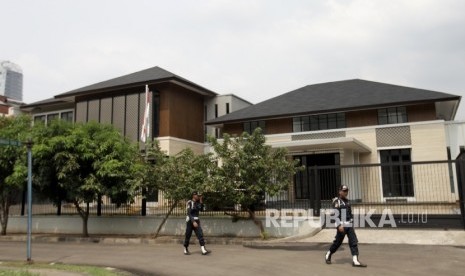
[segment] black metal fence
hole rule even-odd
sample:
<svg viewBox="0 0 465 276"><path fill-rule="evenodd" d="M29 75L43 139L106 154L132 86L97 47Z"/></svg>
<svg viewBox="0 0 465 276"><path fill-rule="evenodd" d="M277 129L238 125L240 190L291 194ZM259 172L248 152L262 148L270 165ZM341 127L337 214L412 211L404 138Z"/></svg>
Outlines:
<svg viewBox="0 0 465 276"><path fill-rule="evenodd" d="M294 184L286 190L272 197L265 194L263 201L257 204L257 215L265 215L266 210L273 209L279 210L286 209L310 210L314 216L320 216L320 210L330 208L332 198L337 197L337 187L342 184L348 185L350 189L349 196L355 212L370 213L378 217L388 210L396 217L413 214L419 216L460 218L462 225L465 218L464 212L465 154L464 157L454 161L410 162L383 164L324 166L312 166L297 174L294 178ZM121 204L114 203L108 198L102 198L100 206L97 202L90 205L90 211L92 215L102 215L106 216L121 215L140 216L138 215L157 216L164 215L169 211L172 201L165 199L162 192L154 192L145 202L138 197L131 203ZM233 213L240 216L243 210L240 205L232 203L220 204L206 197L205 200L207 209L203 216L222 216ZM40 202L35 199L32 210L33 215L52 215L57 214L57 207L48 202ZM74 205L63 203L61 207L61 215L77 215ZM185 216L185 202L178 203L172 213L173 216ZM21 204L13 205L9 213L13 216L24 215Z"/></svg>

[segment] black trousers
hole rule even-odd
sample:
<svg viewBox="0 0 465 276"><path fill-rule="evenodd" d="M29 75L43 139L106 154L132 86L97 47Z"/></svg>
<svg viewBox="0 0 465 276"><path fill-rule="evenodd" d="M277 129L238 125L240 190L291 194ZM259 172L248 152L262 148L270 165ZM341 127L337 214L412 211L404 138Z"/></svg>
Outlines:
<svg viewBox="0 0 465 276"><path fill-rule="evenodd" d="M193 222L191 221L187 221L186 224L186 228L185 237L184 246L187 247L189 246L189 242L192 235L193 230L194 231L198 239L201 246L204 246L205 244L203 233L200 222L199 220L195 220L198 225L196 228L193 226Z"/></svg>
<svg viewBox="0 0 465 276"><path fill-rule="evenodd" d="M342 244L345 237L345 235L347 235L349 240L349 245L351 252L352 255L359 255L358 246L358 240L355 231L353 227L344 227L344 232L339 232L338 230L332 245L331 244L330 250L331 254L335 253L341 245Z"/></svg>

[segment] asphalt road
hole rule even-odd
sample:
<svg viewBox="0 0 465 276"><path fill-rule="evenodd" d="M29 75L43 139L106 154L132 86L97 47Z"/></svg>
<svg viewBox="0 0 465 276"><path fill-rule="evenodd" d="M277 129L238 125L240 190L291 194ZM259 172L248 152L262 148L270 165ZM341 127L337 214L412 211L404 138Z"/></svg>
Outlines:
<svg viewBox="0 0 465 276"><path fill-rule="evenodd" d="M455 246L397 245L380 245L376 244L360 245L360 259L368 264L368 268L354 268L351 264L350 250L345 243L333 257L333 264L326 265L323 258L329 244L302 244L298 246L286 245L266 249L254 248L248 248L238 245L211 245L206 247L214 252L210 255L202 256L197 246L191 246L192 255L184 256L182 252L182 246L173 244L129 245L57 242L59 243L32 243L32 259L37 262L76 264L84 264L119 268L138 275L213 275L217 276L234 275L345 275L463 275L465 268L465 247ZM26 259L26 246L25 242L0 241L0 261L22 261Z"/></svg>

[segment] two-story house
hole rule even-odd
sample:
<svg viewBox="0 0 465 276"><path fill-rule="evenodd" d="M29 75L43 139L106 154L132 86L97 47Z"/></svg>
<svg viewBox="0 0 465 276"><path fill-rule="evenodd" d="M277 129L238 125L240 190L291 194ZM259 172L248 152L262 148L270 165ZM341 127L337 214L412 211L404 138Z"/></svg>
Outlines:
<svg viewBox="0 0 465 276"><path fill-rule="evenodd" d="M104 81L57 95L53 98L29 104L22 107L23 111L31 114L35 121L39 120L47 122L59 118L66 120L78 122L85 122L94 121L113 125L134 142L140 142L141 131L145 106L145 86L148 85L151 95L151 108L150 117L151 125L149 137L158 140L162 149L172 156L186 147L190 147L197 153L203 153L206 130L204 122L210 118L214 118L211 114L215 110L215 115L219 116L250 105L250 103L233 95L226 95L222 96L193 82L158 67L148 69ZM223 106L228 109L218 111Z"/></svg>
<svg viewBox="0 0 465 276"><path fill-rule="evenodd" d="M171 156L188 147L198 154L204 153L206 134L215 135L214 128L210 129L205 126L205 121L237 110L252 104L234 95L220 95L191 81L158 67L147 69L90 85L57 95L53 98L21 106L22 111L31 115L35 121L42 121L46 123L58 119L74 122L87 122L94 121L115 126L121 133L134 142L139 143L140 149L144 151L144 143L140 142L146 99L145 89L147 84L150 92L150 127L149 140L155 139L159 142L161 149ZM147 196L149 205L153 206L164 197L157 192L153 191Z"/></svg>
<svg viewBox="0 0 465 276"><path fill-rule="evenodd" d="M446 132L450 122L454 119L461 97L445 93L356 79L309 85L215 119L208 121L207 125L218 128L223 133L239 135L243 132L251 132L257 127L261 127L266 135L267 143L273 147L281 147L287 149L291 158L299 160L306 169L295 176L293 185L278 198L268 198L270 204L274 200L283 200L294 203L299 202L311 202L310 208L322 207L315 202L328 200L337 195L337 186L343 183L351 187L351 199L366 204L366 208L377 208L376 205L391 202L400 204L413 202L419 205L437 203L433 211L444 213L454 212L457 199L457 183L453 178L454 173L449 164L411 164L420 161L425 162L451 159L448 138Z"/></svg>

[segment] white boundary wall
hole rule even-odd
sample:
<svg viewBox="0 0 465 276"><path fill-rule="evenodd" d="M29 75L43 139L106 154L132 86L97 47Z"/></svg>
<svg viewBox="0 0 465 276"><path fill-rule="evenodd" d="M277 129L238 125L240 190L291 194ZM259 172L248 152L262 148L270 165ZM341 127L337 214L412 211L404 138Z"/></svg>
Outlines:
<svg viewBox="0 0 465 276"><path fill-rule="evenodd" d="M148 235L153 234L158 226L162 222L162 217L115 217L90 217L88 223L88 229L89 235ZM206 217L201 219L203 231L205 236L228 237L260 237L260 233L258 227L250 220L240 220L233 223L231 218L218 218ZM33 216L32 221L32 234L82 234L82 219L78 216ZM299 221L297 227L275 227L272 223L270 227L266 227L265 219L263 219L263 226L270 237L281 237L300 236L311 235L321 228L312 226L306 221ZM184 235L185 229L185 218L175 217L168 219L161 231L160 235ZM18 234L27 232L27 216L23 217L10 217L8 223L7 234Z"/></svg>

